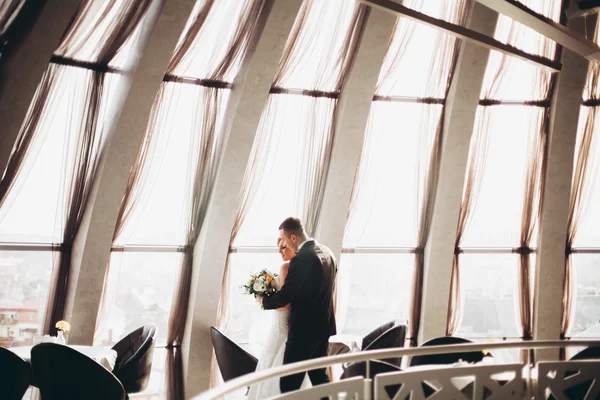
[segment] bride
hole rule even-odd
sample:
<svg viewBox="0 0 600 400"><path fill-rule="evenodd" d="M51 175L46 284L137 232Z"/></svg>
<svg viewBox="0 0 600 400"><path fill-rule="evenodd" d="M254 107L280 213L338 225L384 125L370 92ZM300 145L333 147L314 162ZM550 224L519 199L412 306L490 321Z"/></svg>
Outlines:
<svg viewBox="0 0 600 400"><path fill-rule="evenodd" d="M283 365L283 359L288 333L288 322L290 311L290 304L275 311L273 321L267 336L269 338L264 347L260 356L256 370L257 371L265 370ZM251 386L247 398L249 400L261 400L281 394L280 389L279 378L273 378L268 380L257 383ZM283 286L288 273L289 261L295 256L295 252L286 246L282 240L278 239L279 254L284 262L280 269L277 279L277 288L279 289Z"/></svg>

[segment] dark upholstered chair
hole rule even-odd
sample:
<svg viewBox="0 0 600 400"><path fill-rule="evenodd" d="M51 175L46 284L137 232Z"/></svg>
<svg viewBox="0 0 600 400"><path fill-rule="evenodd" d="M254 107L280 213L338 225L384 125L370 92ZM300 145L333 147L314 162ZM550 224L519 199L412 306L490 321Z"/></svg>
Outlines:
<svg viewBox="0 0 600 400"><path fill-rule="evenodd" d="M147 324L135 330L122 339L111 348L117 352L117 357L113 373L122 383L127 393L137 393L143 391L147 386L150 378L155 344L156 328L155 324Z"/></svg>
<svg viewBox="0 0 600 400"><path fill-rule="evenodd" d="M211 338L219 368L224 381L226 382L237 377L254 372L258 363L257 359L234 342L216 328L211 326L210 330Z"/></svg>
<svg viewBox="0 0 600 400"><path fill-rule="evenodd" d="M365 349L368 345L380 336L389 329L393 327L395 325L395 321L390 321L378 327L365 336L363 337L362 342L361 349Z"/></svg>
<svg viewBox="0 0 600 400"><path fill-rule="evenodd" d="M51 343L40 343L31 349L31 359L36 380L43 400L127 400L127 395L120 381L110 372L97 362L83 354L67 346Z"/></svg>
<svg viewBox="0 0 600 400"><path fill-rule="evenodd" d="M577 353L569 359L572 361L585 360L600 360L600 347L589 347Z"/></svg>
<svg viewBox="0 0 600 400"><path fill-rule="evenodd" d="M30 364L9 350L0 347L0 378L0 398L7 400L21 400L31 383L32 377L32 372Z"/></svg>
<svg viewBox="0 0 600 400"><path fill-rule="evenodd" d="M395 325L383 333L369 344L361 351L378 350L383 349L402 348L404 345L407 327L406 325ZM380 360L390 363L399 367L401 364L401 357L395 358Z"/></svg>
<svg viewBox="0 0 600 400"><path fill-rule="evenodd" d="M470 352L452 353L445 354L423 355L411 357L409 364L409 366L430 365L437 365L452 364L457 362L460 360L471 363L482 361L486 355L481 351L474 351ZM422 343L420 347L435 346L472 343L470 340L453 336L447 336L443 337L435 338ZM491 357L491 353L487 355Z"/></svg>

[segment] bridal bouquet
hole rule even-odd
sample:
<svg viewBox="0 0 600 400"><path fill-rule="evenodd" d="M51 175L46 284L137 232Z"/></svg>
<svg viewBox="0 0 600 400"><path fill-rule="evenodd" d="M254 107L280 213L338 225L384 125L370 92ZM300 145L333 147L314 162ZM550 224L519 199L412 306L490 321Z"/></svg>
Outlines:
<svg viewBox="0 0 600 400"><path fill-rule="evenodd" d="M244 290L245 294L250 294L255 296L260 295L267 295L278 292L275 279L277 275L265 269L264 269L259 272L251 275L250 280L244 285L242 287Z"/></svg>

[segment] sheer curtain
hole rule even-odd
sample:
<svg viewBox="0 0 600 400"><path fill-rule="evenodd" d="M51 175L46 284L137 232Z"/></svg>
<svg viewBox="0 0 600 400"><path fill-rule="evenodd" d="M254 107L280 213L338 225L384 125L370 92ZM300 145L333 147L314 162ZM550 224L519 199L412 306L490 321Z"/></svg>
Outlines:
<svg viewBox="0 0 600 400"><path fill-rule="evenodd" d="M492 51L484 80L480 105L470 151L465 187L457 231L456 252L453 269L447 332L454 335L461 326L461 313L466 304L461 297L467 290L473 292L477 278L470 277L470 287L465 289L460 266L460 253L469 253L469 259L487 263L485 255L476 255L482 247L489 253L513 253L515 261L502 261L506 266L517 265L515 305L518 311L517 336L530 340L532 332L532 266L537 235L546 158L550 100L553 91L555 75L519 60ZM552 59L557 55L555 43L526 27L501 15L496 31L495 37L499 40L529 52ZM529 0L523 4L551 19L557 20L561 11L559 1ZM520 148L518 152L513 151L513 160L511 167L501 171L501 154L508 156L511 147ZM477 335L487 336L492 328L473 325L472 317L468 327ZM509 199L500 211L494 197L500 193ZM504 134L504 140L500 135L508 130L514 132L521 130L523 135L517 136ZM499 327L503 332L500 336L510 336L510 329ZM509 112L514 116L511 121L505 119Z"/></svg>
<svg viewBox="0 0 600 400"><path fill-rule="evenodd" d="M454 335L461 322L464 304L462 303L461 276L459 269L459 251L462 241L462 237L467 229L471 213L476 207L476 203L485 171L487 156L489 136L488 131L490 122L489 115L485 111L480 108L476 118L475 132L472 137L470 146L465 183L459 215L455 245L455 251L452 268L449 309L448 316L447 335Z"/></svg>
<svg viewBox="0 0 600 400"><path fill-rule="evenodd" d="M128 286L132 293L147 290L158 291L170 300L161 316L153 315L155 320L140 321L133 310L125 309L126 326L147 322L155 322L159 327L157 348L164 348L167 398L178 399L184 397L181 345L186 325L192 276L193 248L202 228L206 211L221 158L225 136L223 130L224 114L233 82L238 72L265 4L264 0L251 0L240 2L236 0L218 1L207 0L197 3L175 50L156 98L143 141L131 172L114 233L112 254L105 282L101 307L98 313L95 342L112 341L109 321L114 320L126 303L121 286ZM156 288L156 282L140 287L122 281L137 258L143 258L142 251L147 251L159 258L161 254L170 259L171 274L176 275L171 285L159 282L166 289ZM167 272L169 267L147 266L146 273L152 273L154 267ZM161 385L151 383L147 395ZM130 254L130 260L126 262L125 254Z"/></svg>
<svg viewBox="0 0 600 400"><path fill-rule="evenodd" d="M430 231L434 195L436 190L443 130L444 105L457 55L456 41L453 37L399 17L380 74L354 185L345 233L342 260L340 264L337 320L341 331L362 335L391 318L407 317L409 328L408 338L414 343L418 335L420 322L424 259L424 248ZM378 270L377 274L393 276L402 270L403 282L396 282L396 294L379 294L381 302L389 305L377 310L362 310L359 303L351 299L350 292L356 296L364 290L355 278L366 265L367 261ZM464 24L472 4L468 1L453 1L437 4L415 0L405 1L404 5L452 23ZM366 316L362 324L348 323L348 316ZM376 249L378 255L368 254L368 247Z"/></svg>
<svg viewBox="0 0 600 400"><path fill-rule="evenodd" d="M352 61L357 43L362 32L367 8L343 1L305 0L300 10L287 42L260 122L244 177L230 245L231 249L225 268L217 323L217 327L225 332L237 342L245 346L257 345L252 339L256 326L252 320L260 318L260 310L241 296L237 288L246 277L245 270L259 256L260 262L273 268L278 266L276 244L277 226L288 215L297 215L303 219L309 234L313 234L317 222L330 160L332 143L334 136L336 110L339 93ZM211 386L217 385L220 377L214 358L211 373ZM247 247L266 247L265 253L260 255L244 253Z"/></svg>

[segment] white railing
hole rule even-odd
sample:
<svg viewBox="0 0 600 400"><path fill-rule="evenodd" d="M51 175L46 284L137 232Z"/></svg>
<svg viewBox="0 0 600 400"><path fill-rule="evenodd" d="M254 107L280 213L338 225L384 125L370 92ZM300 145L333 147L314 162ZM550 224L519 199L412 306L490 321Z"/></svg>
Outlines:
<svg viewBox="0 0 600 400"><path fill-rule="evenodd" d="M530 350L543 349L555 349L569 347L600 347L600 340L559 340L557 341L521 341L465 344L423 347L387 349L350 353L334 356L320 358L287 365L242 376L211 390L204 392L193 398L193 400L209 400L222 399L224 396L251 385L269 379L345 363L366 362L367 378L369 374L369 362L373 360L428 355L458 353L489 350L524 349ZM434 379L442 370L460 370L455 376L476 376L478 368L493 375L502 372L515 371L515 365L524 367L528 364L500 364L493 366L488 365L470 366L468 371L462 368L455 368L451 369L439 365L429 369L430 379ZM327 387L331 387L330 393L348 392L343 386L344 381L349 385L356 385L356 379L349 379L292 393L304 394L300 398L315 398L326 397ZM396 385L411 373L410 367L400 372L395 372L377 375L375 379L375 387L378 383L376 378L381 377L387 379L386 384L390 384L389 375L397 376ZM364 386L364 393L355 398L370 400L373 392L373 380L360 378ZM539 392L540 388L531 386L531 369L528 376L524 378L528 398L535 397L533 393ZM600 375L599 362L580 362L584 367L588 365L594 369L596 374ZM558 365L565 362L553 362ZM294 396L285 395L286 399ZM486 367L500 367L494 369ZM600 376L598 376L598 383L600 383Z"/></svg>

